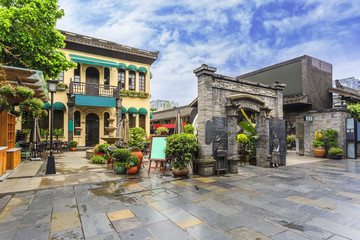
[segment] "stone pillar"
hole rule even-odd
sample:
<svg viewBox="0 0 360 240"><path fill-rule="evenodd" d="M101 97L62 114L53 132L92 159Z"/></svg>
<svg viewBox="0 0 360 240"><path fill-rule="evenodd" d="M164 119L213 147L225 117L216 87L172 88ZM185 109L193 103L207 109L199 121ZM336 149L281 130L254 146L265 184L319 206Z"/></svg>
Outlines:
<svg viewBox="0 0 360 240"><path fill-rule="evenodd" d="M256 162L257 160L256 166L263 167L270 167L270 163L268 160L269 154L270 156L269 134L269 123L268 119L266 119L264 110L262 111L258 114L256 122L256 131L259 136L259 138L256 145Z"/></svg>
<svg viewBox="0 0 360 240"><path fill-rule="evenodd" d="M68 108L68 124L71 120L73 124L73 131L68 131L68 141L69 141L73 140L74 136L74 110L75 100L75 96L70 93L68 93L68 104L67 102Z"/></svg>
<svg viewBox="0 0 360 240"><path fill-rule="evenodd" d="M211 124L208 124L208 129L206 129L206 121L212 121L213 114L212 93L212 84L213 76L216 71L216 68L210 67L204 64L193 71L198 79L198 134L199 150L198 157L201 159L213 159L212 152L213 152L212 147L213 142L211 141L206 142L206 134L212 134Z"/></svg>

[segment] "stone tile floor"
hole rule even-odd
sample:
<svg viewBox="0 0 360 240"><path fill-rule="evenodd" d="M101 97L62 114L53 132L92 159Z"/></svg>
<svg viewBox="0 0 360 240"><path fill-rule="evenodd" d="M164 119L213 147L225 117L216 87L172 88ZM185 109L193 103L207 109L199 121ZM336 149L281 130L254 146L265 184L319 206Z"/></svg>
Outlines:
<svg viewBox="0 0 360 240"><path fill-rule="evenodd" d="M173 240L180 239L273 239L277 240L300 239L360 239L360 160L327 160L323 161L309 161L305 163L273 169L267 169L250 166L239 167L239 173L220 176L206 177L193 176L184 179L158 175L144 176L127 179L104 179L84 182L45 189L37 189L9 194L3 193L0 200L0 239L169 239Z"/></svg>

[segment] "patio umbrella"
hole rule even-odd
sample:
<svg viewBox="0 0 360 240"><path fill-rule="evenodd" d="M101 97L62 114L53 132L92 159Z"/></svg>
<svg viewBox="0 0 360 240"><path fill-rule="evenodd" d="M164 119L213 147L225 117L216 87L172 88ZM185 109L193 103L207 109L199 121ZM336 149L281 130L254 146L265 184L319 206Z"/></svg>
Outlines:
<svg viewBox="0 0 360 240"><path fill-rule="evenodd" d="M30 138L30 143L31 141L34 145L33 151L34 153L33 158L32 156L31 160L41 160L41 158L37 158L36 156L37 148L37 143L38 145L41 141L40 130L37 118L34 118L34 126L32 130L31 129Z"/></svg>
<svg viewBox="0 0 360 240"><path fill-rule="evenodd" d="M121 131L121 137L123 141L123 142L128 143L130 140L130 134L129 121L127 117L123 122L123 123Z"/></svg>
<svg viewBox="0 0 360 240"><path fill-rule="evenodd" d="M184 128L183 123L180 112L180 108L178 108L178 112L176 116L174 131L175 135L176 134L184 133Z"/></svg>

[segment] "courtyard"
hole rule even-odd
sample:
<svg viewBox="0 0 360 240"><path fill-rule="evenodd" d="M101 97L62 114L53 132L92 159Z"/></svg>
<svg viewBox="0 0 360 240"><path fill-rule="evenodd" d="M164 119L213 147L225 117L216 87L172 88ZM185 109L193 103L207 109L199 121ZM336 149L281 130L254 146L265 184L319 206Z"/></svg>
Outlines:
<svg viewBox="0 0 360 240"><path fill-rule="evenodd" d="M239 173L208 177L191 175L187 178L174 178L169 171L163 176L154 169L148 177L146 164L136 176L116 175L104 165L85 164L86 159L80 157L74 158L74 154L85 154L81 152L66 152L56 155L58 174L50 176L42 175L41 161L25 163L0 183L1 200L0 233L1 239L232 239L359 239L360 233L360 191L358 187L360 182L360 162L356 160L331 160L297 156L293 153L289 153L287 158L288 166L277 168L261 168L248 165L239 167Z"/></svg>

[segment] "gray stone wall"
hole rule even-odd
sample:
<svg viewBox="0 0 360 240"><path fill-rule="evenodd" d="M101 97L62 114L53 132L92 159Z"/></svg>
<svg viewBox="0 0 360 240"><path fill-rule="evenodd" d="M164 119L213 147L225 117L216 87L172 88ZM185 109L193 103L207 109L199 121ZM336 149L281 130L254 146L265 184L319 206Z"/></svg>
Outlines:
<svg viewBox="0 0 360 240"><path fill-rule="evenodd" d="M237 121L240 108L254 109L257 114L258 131L261 136L259 143L259 154L258 165L265 166L261 161L266 161L269 150L268 129L268 123L265 118L272 118L283 119L282 92L286 85L277 83L271 85L267 85L234 78L217 74L215 73L217 69L204 64L193 71L198 79L198 128L199 150L199 158L204 159L215 158L213 145L215 136L212 137L211 143L206 144L206 135L210 132L216 132L218 126L213 125L211 129L205 127L207 121L214 121L214 119L223 118L227 118L227 134L222 136L227 136L227 145L228 157L233 159L237 157L237 136L238 130ZM242 99L240 103L235 103L237 98Z"/></svg>
<svg viewBox="0 0 360 240"><path fill-rule="evenodd" d="M297 122L304 122L304 152L305 155L313 155L313 149L312 142L315 136L315 131L323 129L331 128L338 131L339 135L338 139L339 147L346 151L346 136L345 123L345 119L351 115L345 110L341 109L329 109L327 110L323 110L313 111L298 113L287 113L284 117L286 121ZM313 116L313 122L305 122L303 121L305 115Z"/></svg>

